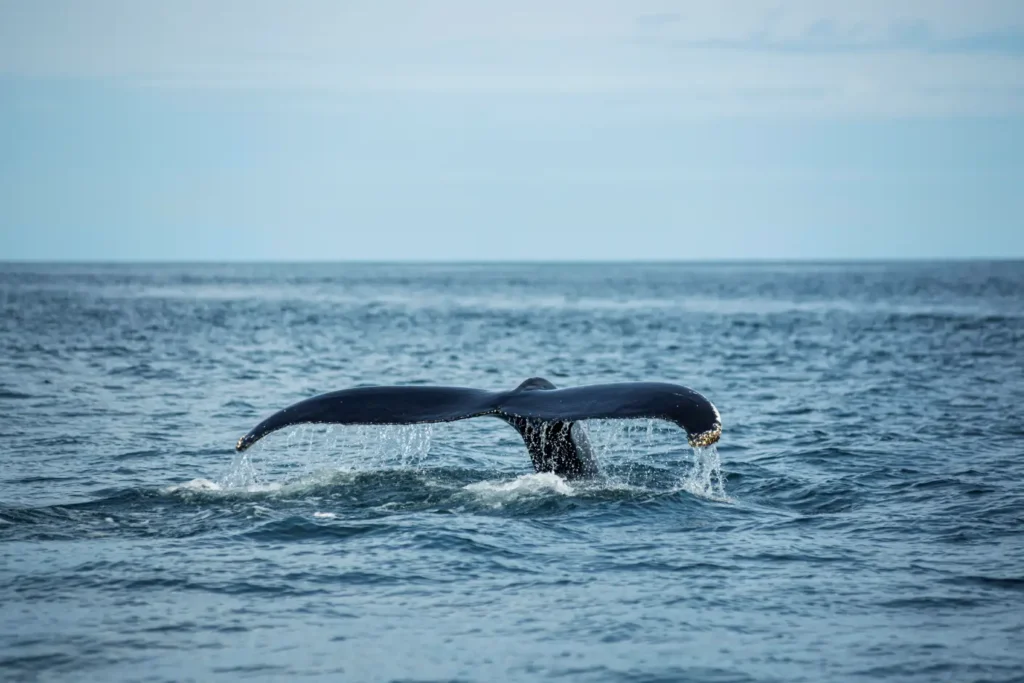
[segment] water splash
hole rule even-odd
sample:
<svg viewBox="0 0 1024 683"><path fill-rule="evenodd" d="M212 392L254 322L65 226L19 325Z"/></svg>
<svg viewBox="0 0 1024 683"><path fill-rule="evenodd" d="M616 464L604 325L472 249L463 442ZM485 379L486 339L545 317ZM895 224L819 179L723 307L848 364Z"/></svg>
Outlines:
<svg viewBox="0 0 1024 683"><path fill-rule="evenodd" d="M682 489L696 496L722 502L732 502L725 492L724 481L725 477L721 469L721 460L715 444L709 446L693 449L692 462L691 468L682 482Z"/></svg>
<svg viewBox="0 0 1024 683"><path fill-rule="evenodd" d="M434 429L433 425L324 427L315 425L304 425L283 433L276 439L272 436L245 452L236 454L226 473L214 483L224 490L263 493L276 487L291 492L296 488L340 485L337 475L392 470L421 472L430 455ZM524 475L513 480L485 481L467 486L465 491L489 495L499 502L524 495L552 494L569 495L594 489L680 490L708 500L729 502L717 446L691 449L681 444L680 431L673 425L657 420L592 420L579 423L587 433L604 476L593 482L567 482L552 474L545 473ZM525 456L516 444L514 457Z"/></svg>
<svg viewBox="0 0 1024 683"><path fill-rule="evenodd" d="M254 462L250 450L239 453L236 452L226 474L217 482L210 482L219 488L230 489L252 487L260 481L260 474Z"/></svg>
<svg viewBox="0 0 1024 683"><path fill-rule="evenodd" d="M419 469L423 461L429 455L433 432L432 425L361 425L337 429L331 426L325 430L319 425L303 425L284 434L284 445L272 436L242 453L236 453L226 472L216 483L224 489L254 489L273 481L303 479L318 476L325 472L351 472L386 469Z"/></svg>

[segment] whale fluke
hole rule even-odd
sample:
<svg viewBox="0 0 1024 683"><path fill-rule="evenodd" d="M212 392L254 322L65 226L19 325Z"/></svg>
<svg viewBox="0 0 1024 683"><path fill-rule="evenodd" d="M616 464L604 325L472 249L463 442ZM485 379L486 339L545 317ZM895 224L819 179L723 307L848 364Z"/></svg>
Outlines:
<svg viewBox="0 0 1024 683"><path fill-rule="evenodd" d="M720 416L713 404L698 392L683 386L665 383L639 382L594 385L560 389L544 378L530 378L511 391L497 392L461 387L425 386L382 386L358 387L327 393L301 401L272 415L258 424L237 442L235 450L244 451L265 435L282 428L301 423L360 424L388 425L446 422L487 415L499 418L516 428L524 440L536 472L552 472L567 477L592 476L597 470L585 432L574 425L577 421L591 419L655 418L674 422L686 432L691 447L709 446L719 440L722 428Z"/></svg>

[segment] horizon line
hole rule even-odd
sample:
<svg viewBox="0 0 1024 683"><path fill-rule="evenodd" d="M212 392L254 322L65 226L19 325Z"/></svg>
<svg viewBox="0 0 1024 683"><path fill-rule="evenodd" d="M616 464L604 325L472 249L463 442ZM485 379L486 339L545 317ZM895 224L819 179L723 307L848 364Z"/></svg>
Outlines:
<svg viewBox="0 0 1024 683"><path fill-rule="evenodd" d="M247 259L243 260L197 259L55 259L33 258L0 259L0 265L148 265L163 266L186 265L450 265L559 265L563 266L586 265L719 265L858 264L913 263L1005 263L1024 262L1024 255L1013 256L931 257L927 256L850 258L844 257L736 258L670 259L579 259L569 260L547 259L358 259Z"/></svg>

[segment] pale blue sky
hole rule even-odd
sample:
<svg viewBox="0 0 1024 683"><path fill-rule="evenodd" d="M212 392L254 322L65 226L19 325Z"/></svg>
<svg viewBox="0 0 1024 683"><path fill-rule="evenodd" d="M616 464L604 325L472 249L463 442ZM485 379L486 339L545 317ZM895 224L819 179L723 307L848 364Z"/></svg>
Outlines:
<svg viewBox="0 0 1024 683"><path fill-rule="evenodd" d="M270 2L0 1L0 259L95 260L483 260L1024 257L1024 2L693 2Z"/></svg>

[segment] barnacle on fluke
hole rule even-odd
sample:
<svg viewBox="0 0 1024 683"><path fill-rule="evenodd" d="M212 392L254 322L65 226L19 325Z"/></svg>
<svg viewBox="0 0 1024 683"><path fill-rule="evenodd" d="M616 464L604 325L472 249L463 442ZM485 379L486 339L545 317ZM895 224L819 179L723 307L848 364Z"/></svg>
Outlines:
<svg viewBox="0 0 1024 683"><path fill-rule="evenodd" d="M721 438L722 428L719 423L713 428L704 432L697 434L688 437L688 441L691 446L695 448L700 448L709 446L714 444Z"/></svg>

